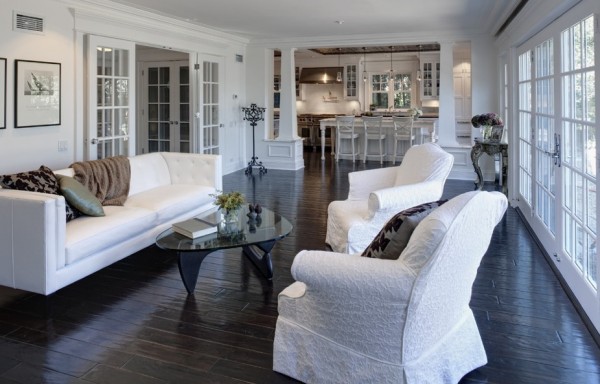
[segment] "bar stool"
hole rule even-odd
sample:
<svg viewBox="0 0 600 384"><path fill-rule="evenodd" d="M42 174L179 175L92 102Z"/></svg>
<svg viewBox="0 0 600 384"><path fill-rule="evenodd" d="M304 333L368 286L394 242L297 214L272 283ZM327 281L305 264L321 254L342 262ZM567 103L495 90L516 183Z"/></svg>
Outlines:
<svg viewBox="0 0 600 384"><path fill-rule="evenodd" d="M366 163L367 156L369 156L368 151L368 144L369 140L377 140L379 145L379 154L371 154L371 156L380 156L380 163L383 164L383 160L387 153L385 152L384 141L387 135L383 132L382 123L382 116L370 117L364 116L362 118L364 129L364 152L363 163Z"/></svg>
<svg viewBox="0 0 600 384"><path fill-rule="evenodd" d="M359 133L355 132L354 123L354 116L336 116L336 161L340 160L339 159L340 155L351 155L353 162L358 154L358 149L356 144L355 146L355 140L357 141L359 137ZM351 140L352 153L343 153L341 149L341 140Z"/></svg>
<svg viewBox="0 0 600 384"><path fill-rule="evenodd" d="M408 148L412 147L415 137L413 131L413 117L405 117L393 116L394 132L394 143L393 164L395 164L396 157L398 156L398 143L402 142L403 151L402 155L402 159Z"/></svg>

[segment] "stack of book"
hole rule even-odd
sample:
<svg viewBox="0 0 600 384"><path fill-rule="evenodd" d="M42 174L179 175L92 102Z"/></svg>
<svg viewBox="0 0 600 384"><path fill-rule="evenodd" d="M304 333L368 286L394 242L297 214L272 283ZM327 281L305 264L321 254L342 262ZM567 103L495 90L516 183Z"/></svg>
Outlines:
<svg viewBox="0 0 600 384"><path fill-rule="evenodd" d="M192 239L217 232L217 220L218 212L215 212L208 215L203 215L187 220L173 224L173 230L176 232Z"/></svg>

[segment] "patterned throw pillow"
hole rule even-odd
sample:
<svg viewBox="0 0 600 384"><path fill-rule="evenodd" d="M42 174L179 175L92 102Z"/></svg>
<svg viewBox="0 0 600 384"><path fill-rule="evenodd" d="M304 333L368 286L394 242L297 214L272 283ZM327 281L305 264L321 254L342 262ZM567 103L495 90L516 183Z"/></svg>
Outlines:
<svg viewBox="0 0 600 384"><path fill-rule="evenodd" d="M10 189L45 193L58 195L60 194L58 180L52 171L47 167L42 165L38 170L24 172L8 175L4 175L0 176L0 184L3 188ZM76 209L72 207L65 201L66 209L66 220L67 222L82 215Z"/></svg>
<svg viewBox="0 0 600 384"><path fill-rule="evenodd" d="M386 259L398 259L400 255L408 243L413 232L417 226L427 215L447 201L446 199L433 202L425 203L405 210L397 214L391 218L367 248L363 251L362 256L366 257Z"/></svg>

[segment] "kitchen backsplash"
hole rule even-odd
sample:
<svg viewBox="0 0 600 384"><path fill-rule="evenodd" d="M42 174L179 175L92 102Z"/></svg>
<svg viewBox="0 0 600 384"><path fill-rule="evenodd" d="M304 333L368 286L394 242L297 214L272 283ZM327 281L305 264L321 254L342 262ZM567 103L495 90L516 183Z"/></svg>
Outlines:
<svg viewBox="0 0 600 384"><path fill-rule="evenodd" d="M343 84L304 84L302 90L303 95L302 100L296 103L297 114L346 114L359 113L361 109L359 102L355 100L350 100L344 99L343 88Z"/></svg>

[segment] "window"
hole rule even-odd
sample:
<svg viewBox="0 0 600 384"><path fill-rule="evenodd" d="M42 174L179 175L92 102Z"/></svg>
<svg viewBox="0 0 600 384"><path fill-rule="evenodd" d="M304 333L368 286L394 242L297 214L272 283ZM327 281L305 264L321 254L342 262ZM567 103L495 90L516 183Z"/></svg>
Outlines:
<svg viewBox="0 0 600 384"><path fill-rule="evenodd" d="M388 73L382 74L372 74L371 79L371 104L375 106L376 109L386 109L392 106L389 100L393 100L393 108L410 108L412 98L411 93L412 89L411 76L408 74L397 74L393 75L393 87L390 87L390 77Z"/></svg>

